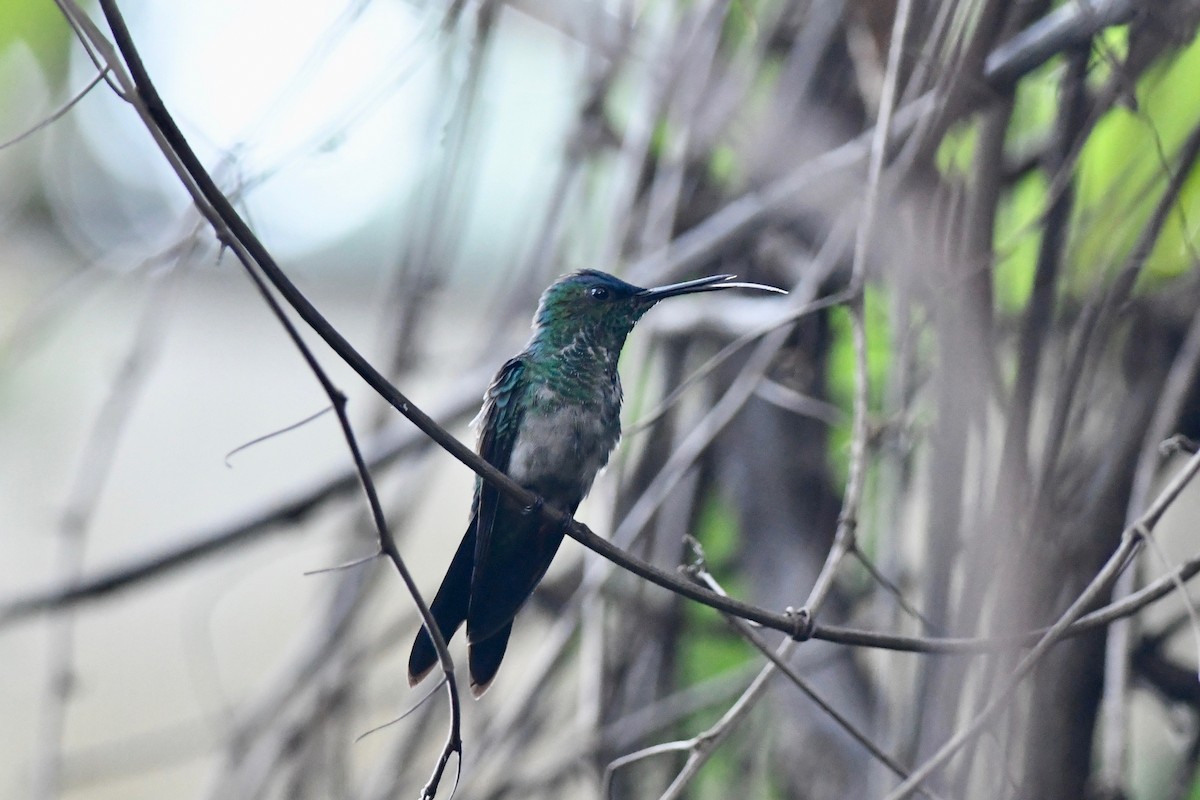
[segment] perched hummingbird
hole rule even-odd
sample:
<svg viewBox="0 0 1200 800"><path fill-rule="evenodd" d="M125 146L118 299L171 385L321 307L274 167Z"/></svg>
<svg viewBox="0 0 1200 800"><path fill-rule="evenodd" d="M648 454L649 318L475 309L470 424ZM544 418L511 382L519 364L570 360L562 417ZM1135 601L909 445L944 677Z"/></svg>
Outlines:
<svg viewBox="0 0 1200 800"><path fill-rule="evenodd" d="M645 312L662 299L686 294L736 288L750 288L781 292L773 287L731 282L733 275L718 275L650 289L639 288L600 271L584 270L561 277L542 294L533 322L533 334L525 349L503 365L486 392L479 417L478 454L551 506L573 515L619 439L622 392L616 365L627 335ZM472 692L477 698L487 689L502 662L516 614L547 570L561 542L564 530L506 497L484 481L477 478L470 523L430 608L446 641L466 622ZM409 685L418 683L438 662L430 635L422 628L415 638L408 664Z"/></svg>

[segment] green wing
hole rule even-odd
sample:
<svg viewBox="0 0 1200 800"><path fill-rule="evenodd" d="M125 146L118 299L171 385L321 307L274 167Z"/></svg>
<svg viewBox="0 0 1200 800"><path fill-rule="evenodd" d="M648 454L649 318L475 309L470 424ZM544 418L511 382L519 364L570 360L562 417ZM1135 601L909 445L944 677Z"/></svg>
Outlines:
<svg viewBox="0 0 1200 800"><path fill-rule="evenodd" d="M486 392L481 417L479 444L478 451L483 458L499 470L506 472L524 413L524 397L526 385L524 380L525 364L519 355L505 363ZM478 478L476 487L477 535L475 550L475 565L479 564L489 551L501 493L486 481Z"/></svg>

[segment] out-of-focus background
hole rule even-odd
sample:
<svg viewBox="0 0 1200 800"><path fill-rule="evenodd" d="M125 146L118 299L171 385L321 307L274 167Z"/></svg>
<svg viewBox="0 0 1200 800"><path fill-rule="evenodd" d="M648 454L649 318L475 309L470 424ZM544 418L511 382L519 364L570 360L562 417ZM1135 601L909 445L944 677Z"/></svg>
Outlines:
<svg viewBox="0 0 1200 800"><path fill-rule="evenodd" d="M160 3L120 2L149 73L192 146L286 271L340 331L412 399L463 438L492 372L523 344L540 290L571 268L602 268L644 286L721 271L791 289L788 298L725 293L664 303L639 324L623 357L627 437L577 517L667 570L696 560L690 534L725 591L774 612L806 604L844 514L848 475L862 479L854 548L836 567L817 622L917 637L1004 637L1054 622L1189 455L1186 441L1160 453L1170 436L1200 434L1198 279L1200 7L1194 0L928 3L881 0L791 2L452 2L241 0ZM6 0L0 11L0 796L16 798L374 798L419 796L447 732L443 696L381 731L426 694L403 676L417 615L402 583L386 561L312 574L372 553L375 538L335 419L324 395L234 257L223 252L134 110L122 101L51 0ZM787 654L808 688L782 675L748 690L767 660L717 614L614 570L570 540L516 626L512 651L489 694L464 704L461 797L532 797L882 797L1002 691L1023 650L944 656L807 641ZM1200 702L1193 623L1177 590L1131 618L1056 645L969 747L925 784L941 797L1199 798ZM348 401L406 563L430 597L465 527L474 480L305 333ZM1198 555L1195 494L1184 493L1138 559L1095 605L1126 595ZM857 367L853 316L843 305L806 310L812 300L853 290L863 276L866 370ZM851 453L854 386L868 380L864 456ZM869 178L874 125L891 118L880 179ZM621 766L619 757L677 740L685 744ZM811 702L812 688L845 722Z"/></svg>

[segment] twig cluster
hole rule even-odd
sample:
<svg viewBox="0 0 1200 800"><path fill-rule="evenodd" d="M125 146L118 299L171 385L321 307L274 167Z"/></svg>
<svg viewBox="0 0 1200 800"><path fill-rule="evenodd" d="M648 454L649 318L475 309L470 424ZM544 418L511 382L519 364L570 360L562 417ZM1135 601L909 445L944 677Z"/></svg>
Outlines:
<svg viewBox="0 0 1200 800"><path fill-rule="evenodd" d="M559 796L568 784L606 797L681 797L717 760L740 767L749 793L772 787L788 796L1083 797L1083 790L1128 791L1128 708L1136 670L1200 715L1156 638L1139 639L1140 611L1180 595L1195 618L1184 583L1200 571L1200 554L1138 587L1137 555L1200 469L1199 454L1153 489L1161 442L1199 417L1196 249L1180 199L1200 157L1200 118L1166 142L1150 110L1123 111L1151 89L1154 67L1191 39L1200 16L1180 2L1191 37L1147 39L1169 12L1141 11L1123 0L1046 3L762 4L712 1L667 8L538 10L589 56L579 115L517 287L544 284L559 271L571 225L600 221L604 234L588 254L632 281L666 280L684 272L737 271L793 289L769 314L758 300L724 318L647 321L638 334L658 353L665 397L647 414L600 490L615 511L607 538L543 502L482 459L446 428L470 414L488 370L467 377L427 414L396 387L426 355L427 302L446 270L488 59L506 13L505 3L448 4L438 23L468 53L447 126L448 164L435 178L388 295L395 307L394 347L373 362L352 344L278 263L198 156L157 90L116 0L99 0L108 35L73 0L55 0L97 71L84 89L11 146L64 116L89 90L109 86L142 121L221 246L241 265L335 412L351 464L251 516L188 536L183 543L96 574L81 568L93 511L166 304L156 300L99 417L61 526L63 565L54 587L0 601L0 627L52 613L55 643L36 753L35 797L58 796L64 774L64 721L71 702L73 621L100 597L128 596L185 568L272 533L295 528L361 488L363 538L347 544L325 611L277 684L245 705L225 739L214 797L316 794L311 786L336 786L347 797L390 797L424 764L422 796ZM553 611L553 624L476 724L460 704L455 665L405 558L412 486L394 493L376 487L387 472L410 468L438 448L605 559L550 578L533 606ZM450 718L439 749L421 743L440 721L424 702L371 742L391 737L374 775L348 767L368 696L358 685L425 624L437 649ZM1127 247L1103 225L1129 210L1090 200L1081 176L1108 115L1129 114L1153 134L1158 160L1137 197L1148 210ZM407 422L385 413L365 438L305 328ZM395 567L416 612L369 629L363 621L384 584L370 567L377 555ZM1024 160L1012 140L1021 129L1021 86L1052 87L1059 99ZM1166 287L1144 289L1149 265L1175 230L1183 231L1186 267ZM688 681L711 643L761 666ZM733 556L707 559L698 541L712 527L739 531ZM1004 218L1036 185L1040 205L1022 228ZM1078 259L1103 240L1107 267L1079 277ZM1028 265L1028 290L1016 305L1006 300L1015 263ZM536 771L526 741L546 742L549 755ZM632 109L621 124L609 106L626 90ZM1113 53L1110 30L1128 26L1125 52ZM515 308L533 299L520 287L500 304ZM195 255L195 236L175 252L182 264ZM650 370L636 383L642 396L654 398ZM717 167L732 152L741 175Z"/></svg>

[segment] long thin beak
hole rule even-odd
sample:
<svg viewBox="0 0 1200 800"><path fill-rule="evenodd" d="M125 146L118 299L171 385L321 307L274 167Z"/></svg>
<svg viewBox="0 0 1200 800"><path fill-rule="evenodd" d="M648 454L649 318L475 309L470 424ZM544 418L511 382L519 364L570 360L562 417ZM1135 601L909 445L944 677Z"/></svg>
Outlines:
<svg viewBox="0 0 1200 800"><path fill-rule="evenodd" d="M679 295L737 288L760 290L783 294L788 294L784 290L761 284L732 281L737 276L730 274L720 274L664 286L641 290L634 296L656 302L665 298Z"/></svg>

